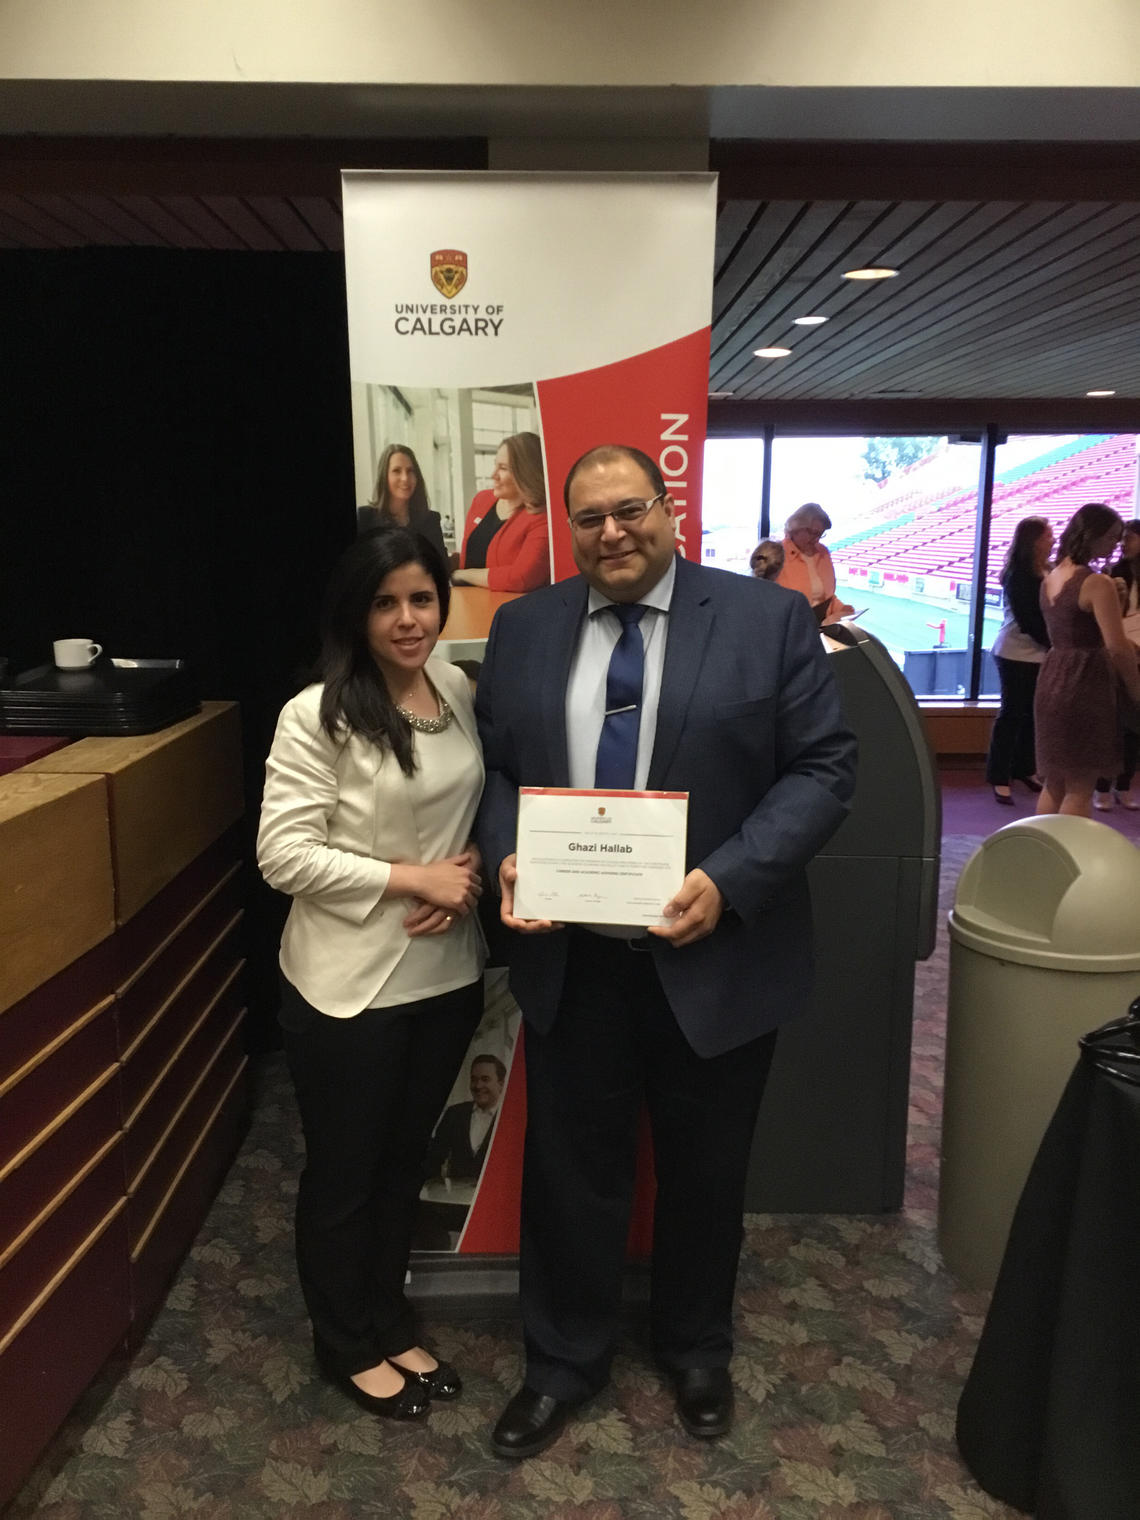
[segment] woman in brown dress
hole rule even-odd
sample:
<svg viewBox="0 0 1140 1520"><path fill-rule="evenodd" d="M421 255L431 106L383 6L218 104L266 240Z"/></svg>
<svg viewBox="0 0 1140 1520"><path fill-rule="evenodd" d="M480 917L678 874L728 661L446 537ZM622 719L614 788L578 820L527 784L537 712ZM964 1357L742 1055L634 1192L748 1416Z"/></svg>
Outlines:
<svg viewBox="0 0 1140 1520"><path fill-rule="evenodd" d="M1035 712L1038 766L1045 783L1038 800L1037 813L1062 813L1091 817L1092 794L1097 777L1117 771L1120 763L1120 732L1118 722L1118 687L1122 683L1130 700L1140 704L1140 681L1134 652L1125 635L1118 594L1109 576L1091 570L1089 562L1107 557L1120 541L1123 524L1118 514L1104 504L1085 504L1075 514L1061 536L1057 562L1042 584L1041 603L1052 646L1043 664L1036 691Z"/></svg>

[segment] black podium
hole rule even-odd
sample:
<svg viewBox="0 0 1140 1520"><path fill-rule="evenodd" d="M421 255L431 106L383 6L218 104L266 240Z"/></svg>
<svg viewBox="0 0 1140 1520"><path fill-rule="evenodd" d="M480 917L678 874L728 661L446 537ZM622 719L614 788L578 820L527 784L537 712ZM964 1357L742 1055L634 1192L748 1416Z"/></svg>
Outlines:
<svg viewBox="0 0 1140 1520"><path fill-rule="evenodd" d="M849 817L809 868L814 920L816 975L812 1006L805 1016L782 1027L754 1141L746 1207L761 1212L883 1212L901 1207L904 1180L915 962L932 954L936 930L942 806L937 774L914 696L896 664L878 640L852 624L824 629L847 720L860 742L857 787Z"/></svg>

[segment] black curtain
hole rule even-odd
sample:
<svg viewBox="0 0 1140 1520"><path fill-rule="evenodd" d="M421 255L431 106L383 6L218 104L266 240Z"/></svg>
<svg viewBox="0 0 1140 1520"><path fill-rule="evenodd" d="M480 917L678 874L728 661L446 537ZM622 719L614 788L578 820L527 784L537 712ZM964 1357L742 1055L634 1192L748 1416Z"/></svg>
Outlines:
<svg viewBox="0 0 1140 1520"><path fill-rule="evenodd" d="M0 251L0 652L17 672L50 660L53 638L90 635L112 655L187 658L204 696L239 701L244 725L248 842L252 846L264 760L278 711L315 651L316 616L327 570L355 530L343 258L339 255L92 249L61 252ZM276 945L286 906L250 870L247 897L252 1042L272 1042Z"/></svg>

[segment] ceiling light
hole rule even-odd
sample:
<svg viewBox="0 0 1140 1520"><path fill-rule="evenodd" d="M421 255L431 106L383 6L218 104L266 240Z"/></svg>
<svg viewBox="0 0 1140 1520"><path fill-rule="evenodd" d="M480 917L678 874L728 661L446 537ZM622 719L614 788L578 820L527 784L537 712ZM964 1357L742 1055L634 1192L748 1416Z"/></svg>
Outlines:
<svg viewBox="0 0 1140 1520"><path fill-rule="evenodd" d="M871 266L862 268L858 268L844 272L842 276L846 280L869 281L887 279L897 276L899 270L882 266Z"/></svg>
<svg viewBox="0 0 1140 1520"><path fill-rule="evenodd" d="M793 325L808 326L816 326L826 322L828 317L821 315L811 315L809 316L804 316L793 319Z"/></svg>
<svg viewBox="0 0 1140 1520"><path fill-rule="evenodd" d="M734 391L730 390L715 390L708 393L708 400L717 400L730 398L734 395Z"/></svg>
<svg viewBox="0 0 1140 1520"><path fill-rule="evenodd" d="M1086 392L1086 397L1107 397L1114 396L1116 393L1114 389L1093 389Z"/></svg>
<svg viewBox="0 0 1140 1520"><path fill-rule="evenodd" d="M790 355L792 351L785 347L773 346L761 348L753 351L755 356L766 359L774 359L786 357Z"/></svg>

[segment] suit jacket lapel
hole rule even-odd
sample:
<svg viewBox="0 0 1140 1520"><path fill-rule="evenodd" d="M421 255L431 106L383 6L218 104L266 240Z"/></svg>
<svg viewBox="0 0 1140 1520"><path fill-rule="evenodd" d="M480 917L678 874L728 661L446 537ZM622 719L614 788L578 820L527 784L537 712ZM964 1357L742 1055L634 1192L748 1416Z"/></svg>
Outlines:
<svg viewBox="0 0 1140 1520"><path fill-rule="evenodd" d="M562 593L562 607L544 632L544 653L542 661L542 718L546 740L550 786L569 787L569 771L565 714L567 684L579 629L585 609L588 590L585 578L578 576L559 583L558 588Z"/></svg>
<svg viewBox="0 0 1140 1520"><path fill-rule="evenodd" d="M661 790L686 720L714 620L710 596L691 564L679 558L668 620L667 639L652 758L647 783L649 790Z"/></svg>

